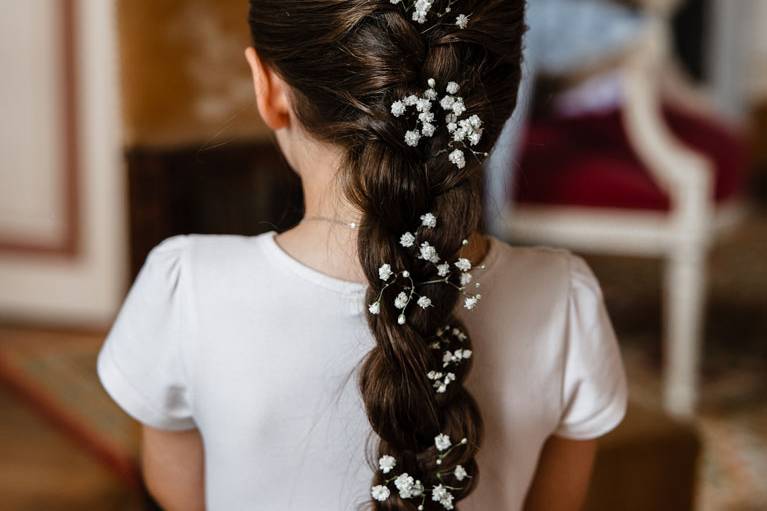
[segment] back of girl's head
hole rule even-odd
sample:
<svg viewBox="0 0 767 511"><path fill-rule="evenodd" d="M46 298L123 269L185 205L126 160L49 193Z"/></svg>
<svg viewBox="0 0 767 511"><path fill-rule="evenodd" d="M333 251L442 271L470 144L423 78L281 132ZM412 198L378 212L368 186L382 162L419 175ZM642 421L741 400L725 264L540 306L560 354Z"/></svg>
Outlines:
<svg viewBox="0 0 767 511"><path fill-rule="evenodd" d="M445 14L421 24L413 20L411 3L388 0L251 0L250 22L255 48L261 59L289 85L295 117L312 137L341 148L345 157L338 175L346 196L362 215L358 239L359 258L369 283L368 304L381 304L376 314L369 314L369 325L377 343L361 366L359 383L371 426L380 439L378 456L391 455L397 468L382 471L376 465L373 485L392 487L390 496L378 489L377 509L450 509L451 499L405 491L406 478L395 488L389 483L404 472L422 484L425 494L440 484L459 502L476 487L478 473L475 456L481 444L482 424L479 409L463 384L470 367L471 339L454 313L465 284L459 271L451 273L445 281L435 282L435 265L399 242L403 233L415 232L419 243L427 242L445 262L458 259L464 240L478 229L481 217L482 155L489 152L514 108L520 77L525 0L436 0L430 11ZM468 115L477 115L483 123L481 141L466 151L465 166L450 160L454 135L442 126L416 144L406 143L405 134L418 121L407 115L393 116L392 106L397 100L422 93L432 77L441 96L450 82L458 84ZM429 307L411 307L405 324L398 324L402 309L394 304L403 287L381 278L379 270L385 262L398 277L406 270L405 291L412 298L407 282L420 283L417 294L430 298ZM468 349L464 361L449 368L456 379L440 389L434 375L444 368L443 353ZM443 433L458 447L438 450L434 437ZM437 228L424 228L419 217L430 211L439 221ZM459 14L468 15L469 23L463 30L454 22Z"/></svg>

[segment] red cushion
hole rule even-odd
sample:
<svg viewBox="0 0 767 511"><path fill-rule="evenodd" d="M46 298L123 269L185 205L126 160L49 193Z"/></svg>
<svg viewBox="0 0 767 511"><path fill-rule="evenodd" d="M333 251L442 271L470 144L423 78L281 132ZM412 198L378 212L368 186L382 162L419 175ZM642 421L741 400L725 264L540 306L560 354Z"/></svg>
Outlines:
<svg viewBox="0 0 767 511"><path fill-rule="evenodd" d="M541 118L533 120L528 129L514 186L515 201L523 203L634 209L668 210L670 206L669 198L655 183L629 144L622 125L620 110L567 118ZM707 156L715 165L715 196L718 203L738 195L742 188L746 166L746 147L738 136L712 121L667 108L663 114L671 130L688 147Z"/></svg>

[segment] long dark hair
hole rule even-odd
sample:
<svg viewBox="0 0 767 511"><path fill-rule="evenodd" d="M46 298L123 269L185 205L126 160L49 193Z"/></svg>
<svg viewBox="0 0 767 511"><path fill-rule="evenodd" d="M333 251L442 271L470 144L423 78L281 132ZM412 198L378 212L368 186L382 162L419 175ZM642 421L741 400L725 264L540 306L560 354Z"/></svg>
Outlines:
<svg viewBox="0 0 767 511"><path fill-rule="evenodd" d="M484 134L477 151L489 152L514 108L521 71L525 0L435 0L434 12L451 4L454 14L426 26L414 23L403 7L386 0L250 0L250 24L255 48L262 59L290 86L296 118L317 139L343 148L345 156L339 176L347 198L363 213L358 239L359 258L369 283L368 304L376 300L383 286L377 270L386 261L396 270L408 269L417 282L433 278L433 266L398 244L401 235L418 227L420 214L434 212L442 227L422 234L446 261L457 259L463 240L480 228L482 174L480 161L470 155L463 170L450 163L446 154L434 156L449 143L445 129L414 148L404 142L407 122L390 114L392 102L425 89L428 78L436 78L443 88L450 81L457 82L469 114L477 114L484 121ZM471 364L462 364L446 393L436 393L426 373L441 365L441 353L429 348L438 329L448 326L466 331L454 313L460 294L453 286L435 284L421 290L431 298L435 307L410 309L406 326L397 325L398 312L391 304L399 290L392 286L384 292L380 315L369 315L369 325L377 343L361 365L359 384L371 427L380 439L379 454L395 456L399 469L420 480L427 488L442 482L461 489L452 490L457 502L472 492L478 480L475 457L482 440L482 419L476 402L463 385ZM455 441L466 438L466 445L454 450L439 464L434 438L442 432ZM404 500L395 494L384 502L375 502L376 509L415 510L421 501ZM473 476L459 484L450 474L460 464ZM470 25L460 31L453 22L458 13L470 14ZM440 504L427 499L424 509L444 509ZM383 484L384 476L378 471L373 484ZM469 337L459 347L471 348Z"/></svg>

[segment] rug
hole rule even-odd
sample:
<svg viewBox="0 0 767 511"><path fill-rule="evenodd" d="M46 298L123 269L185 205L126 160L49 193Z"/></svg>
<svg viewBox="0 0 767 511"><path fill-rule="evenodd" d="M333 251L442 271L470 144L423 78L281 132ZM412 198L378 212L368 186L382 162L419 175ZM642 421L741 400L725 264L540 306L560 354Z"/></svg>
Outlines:
<svg viewBox="0 0 767 511"><path fill-rule="evenodd" d="M10 388L36 410L110 469L127 485L137 489L141 488L137 457L139 442L139 426L117 407L101 387L96 372L96 357L104 336L0 328L0 383Z"/></svg>
<svg viewBox="0 0 767 511"><path fill-rule="evenodd" d="M754 211L747 220L713 250L709 262L708 300L705 314L703 370L700 402L697 421L703 437L704 449L700 473L697 511L767 511L767 210ZM647 406L661 407L661 291L662 266L659 261L616 257L587 257L603 287L606 302L620 340L629 378L632 400Z"/></svg>

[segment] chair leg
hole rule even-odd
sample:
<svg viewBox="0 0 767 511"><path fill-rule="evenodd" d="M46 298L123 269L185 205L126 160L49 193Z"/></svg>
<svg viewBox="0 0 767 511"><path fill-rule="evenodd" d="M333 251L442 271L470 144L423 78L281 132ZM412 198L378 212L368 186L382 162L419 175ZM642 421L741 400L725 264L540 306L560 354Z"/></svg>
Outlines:
<svg viewBox="0 0 767 511"><path fill-rule="evenodd" d="M694 415L697 398L702 347L702 328L706 273L706 249L701 244L676 250L667 261L665 281L665 322L666 326L664 350L664 406L671 415L682 418L689 418Z"/></svg>

